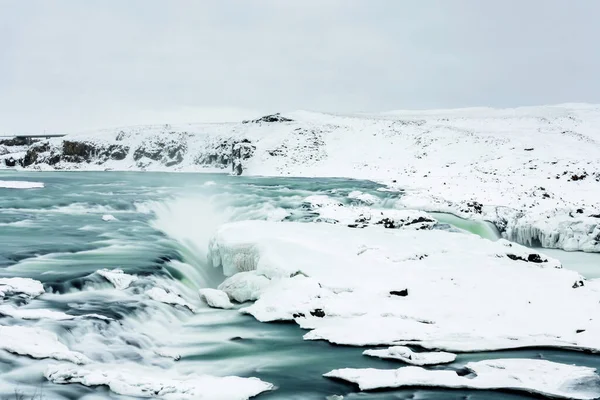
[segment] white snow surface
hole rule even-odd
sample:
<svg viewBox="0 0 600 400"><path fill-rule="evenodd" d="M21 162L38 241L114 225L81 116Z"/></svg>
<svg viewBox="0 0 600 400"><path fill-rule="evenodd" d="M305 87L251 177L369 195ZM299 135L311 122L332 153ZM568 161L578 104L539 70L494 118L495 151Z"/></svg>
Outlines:
<svg viewBox="0 0 600 400"><path fill-rule="evenodd" d="M370 390L384 388L393 388L419 386L449 388L488 389L501 389L521 391L562 399L592 400L600 397L600 377L594 368L575 366L557 363L544 360L524 359L498 359L467 363L465 367L476 376L461 376L454 371L448 370L428 370L421 367L412 366L404 367L394 370L364 369L338 369L325 374L326 377L341 379L358 384L360 390Z"/></svg>
<svg viewBox="0 0 600 400"><path fill-rule="evenodd" d="M236 290L247 288L259 297L255 303L241 310L261 321L294 320L302 327L311 330L303 336L309 340L325 340L338 344L362 346L375 345L418 345L426 349L465 352L531 347L554 347L600 351L600 293L576 272L562 268L558 261L519 245L502 240L494 242L471 235L435 230L383 229L373 227L351 229L340 225L258 221L243 221L222 225L211 242L209 257L215 267L219 267L236 280ZM263 276L271 281L259 290L252 290L256 276Z"/></svg>
<svg viewBox="0 0 600 400"><path fill-rule="evenodd" d="M118 364L114 365L104 364L98 365L74 366L70 364L58 364L49 366L45 373L46 378L52 382L60 384L80 383L86 386L95 386L104 385L109 387L112 392L122 395L149 398L160 398L168 400L202 399L209 400L246 400L259 394L274 389L273 385L256 378L245 378L232 376L218 377L191 374L187 376L175 373L171 370L161 369L157 367L147 367L136 364Z"/></svg>
<svg viewBox="0 0 600 400"><path fill-rule="evenodd" d="M44 187L44 183L40 182L18 181L12 181L0 180L0 188L21 189L43 188Z"/></svg>
<svg viewBox="0 0 600 400"><path fill-rule="evenodd" d="M124 273L124 271L120 269L115 269L111 270L107 269L102 269L95 272L103 277L113 285L116 289L123 290L127 289L133 282L137 280L137 277L129 274Z"/></svg>
<svg viewBox="0 0 600 400"><path fill-rule="evenodd" d="M233 308L233 305L230 300L228 296L225 292L221 290L208 288L204 288L199 290L199 294L202 299L211 307L215 308L226 309Z"/></svg>
<svg viewBox="0 0 600 400"><path fill-rule="evenodd" d="M39 328L20 326L0 326L0 349L19 355L24 355L39 359L48 358L64 361L68 361L77 364L83 364L89 362L89 359L81 353L69 350L64 344L59 341L57 335L50 331Z"/></svg>
<svg viewBox="0 0 600 400"><path fill-rule="evenodd" d="M45 292L44 289L43 284L39 281L28 278L15 277L13 278L0 278L0 299L9 296L15 295L27 298L34 298L39 296Z"/></svg>
<svg viewBox="0 0 600 400"><path fill-rule="evenodd" d="M138 126L77 133L48 141L51 150L40 155L40 159L62 149L63 140L85 142L104 149L117 145L130 150L120 159L111 157L80 163L59 162L55 165L34 165L39 169L203 171L231 171L231 165L242 163L245 175L347 177L380 181L407 191L397 206L434 211L447 211L465 217L486 219L501 227L505 238L518 238L523 243L533 240L547 246L571 250L600 251L599 223L600 201L600 105L566 104L555 106L526 107L511 109L475 108L452 110L402 111L374 114L336 115L301 111L282 114L291 122L200 124ZM253 148L249 159L233 160L231 148L240 145ZM560 225L553 222L555 215L561 220ZM475 201L484 208L473 207Z"/></svg>
<svg viewBox="0 0 600 400"><path fill-rule="evenodd" d="M394 359L413 365L419 366L451 363L456 360L456 354L445 352L414 352L409 347L403 346L395 346L387 349L367 350L363 352L364 355L388 359Z"/></svg>

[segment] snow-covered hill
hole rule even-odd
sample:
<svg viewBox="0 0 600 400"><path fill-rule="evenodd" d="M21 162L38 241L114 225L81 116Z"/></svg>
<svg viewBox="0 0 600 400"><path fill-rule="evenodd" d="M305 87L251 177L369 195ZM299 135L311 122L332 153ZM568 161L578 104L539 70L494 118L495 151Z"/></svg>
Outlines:
<svg viewBox="0 0 600 400"><path fill-rule="evenodd" d="M376 180L406 192L396 206L436 211L447 211L464 217L485 219L495 223L505 237L522 243L573 250L600 251L600 105L564 105L510 109L475 109L391 112L382 114L340 115L300 112L269 116L239 123L141 126L82 133L36 143L26 148L0 144L0 158L14 161L18 168L100 170L222 171L234 174L349 177Z"/></svg>

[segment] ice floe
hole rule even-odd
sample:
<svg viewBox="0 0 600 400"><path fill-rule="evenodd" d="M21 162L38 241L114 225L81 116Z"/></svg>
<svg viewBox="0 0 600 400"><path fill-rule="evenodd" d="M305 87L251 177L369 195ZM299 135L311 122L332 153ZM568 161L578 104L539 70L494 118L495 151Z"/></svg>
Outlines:
<svg viewBox="0 0 600 400"><path fill-rule="evenodd" d="M564 269L558 261L520 245L501 240L494 242L471 235L435 230L358 229L350 229L341 225L244 221L221 225L211 242L209 258L236 281L237 287L244 287L243 280L264 276L272 281L258 292L258 301L242 310L261 321L294 320L302 327L311 330L303 336L308 340L322 340L345 345L415 345L429 349L464 352L541 346L600 351L600 293L586 285L586 280L576 272Z"/></svg>
<svg viewBox="0 0 600 400"><path fill-rule="evenodd" d="M0 299L4 297L16 295L21 297L30 298L34 298L39 296L45 292L42 282L28 278L14 277L16 278L0 278Z"/></svg>
<svg viewBox="0 0 600 400"><path fill-rule="evenodd" d="M270 285L271 281L264 276L259 274L255 271L248 271L246 272L240 272L228 278L218 286L218 289L223 291L232 299L240 303L257 300L266 287Z"/></svg>
<svg viewBox="0 0 600 400"><path fill-rule="evenodd" d="M456 359L456 354L445 352L414 352L409 347L403 346L395 346L387 349L367 350L363 352L364 355L388 359L394 359L413 365L420 366L442 364L453 363Z"/></svg>
<svg viewBox="0 0 600 400"><path fill-rule="evenodd" d="M43 188L44 188L44 183L40 182L18 181L10 181L0 180L0 188L20 189Z"/></svg>
<svg viewBox="0 0 600 400"><path fill-rule="evenodd" d="M81 353L69 350L67 346L60 342L56 334L47 330L39 328L20 326L0 326L0 349L16 354L28 356L39 359L46 358L50 358L63 361L69 361L76 364L83 364L90 361L87 357Z"/></svg>
<svg viewBox="0 0 600 400"><path fill-rule="evenodd" d="M162 288L155 287L150 289L145 292L150 298L154 300L165 304L172 305L181 306L186 308L195 313L195 307L187 302L187 301L177 294L172 292L169 292Z"/></svg>
<svg viewBox="0 0 600 400"><path fill-rule="evenodd" d="M211 307L215 308L226 309L232 308L233 306L228 296L224 291L210 288L206 288L204 289L200 289L199 292L200 297Z"/></svg>
<svg viewBox="0 0 600 400"><path fill-rule="evenodd" d="M525 392L563 399L591 400L600 397L600 377L594 368L575 366L557 363L544 360L524 359L500 359L467 363L465 367L465 373L449 370L428 370L421 367L409 366L393 370L367 369L355 369L349 368L335 370L323 375L327 377L341 379L357 384L361 390L368 390L417 386L451 388L484 389L500 389Z"/></svg>
<svg viewBox="0 0 600 400"><path fill-rule="evenodd" d="M102 220L108 222L113 221L117 221L117 218L110 214L106 214L102 216Z"/></svg>
<svg viewBox="0 0 600 400"><path fill-rule="evenodd" d="M121 395L148 398L160 398L168 400L202 399L209 400L246 400L259 394L274 389L273 385L256 378L246 378L233 376L219 377L192 374L188 375L177 374L171 369L162 369L155 367L146 367L135 364L101 365L88 365L81 367L66 364L50 365L45 372L46 378L53 383L62 384L78 383L91 387L103 385L108 386L111 391Z"/></svg>
<svg viewBox="0 0 600 400"><path fill-rule="evenodd" d="M102 269L95 272L103 277L111 283L116 289L123 290L128 288L133 282L137 280L137 277L129 274L124 273L124 271L120 269L115 269L111 270L107 269Z"/></svg>

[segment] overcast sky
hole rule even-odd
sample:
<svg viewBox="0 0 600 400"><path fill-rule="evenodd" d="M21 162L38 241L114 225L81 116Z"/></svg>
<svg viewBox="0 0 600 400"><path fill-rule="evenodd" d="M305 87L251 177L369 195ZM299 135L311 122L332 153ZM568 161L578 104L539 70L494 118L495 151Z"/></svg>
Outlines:
<svg viewBox="0 0 600 400"><path fill-rule="evenodd" d="M436 1L414 0L231 0L0 0L0 132L69 131L143 123L169 123L235 119L262 113L302 109L341 112L481 106L505 107L573 102L600 103L600 0L444 0Z"/></svg>

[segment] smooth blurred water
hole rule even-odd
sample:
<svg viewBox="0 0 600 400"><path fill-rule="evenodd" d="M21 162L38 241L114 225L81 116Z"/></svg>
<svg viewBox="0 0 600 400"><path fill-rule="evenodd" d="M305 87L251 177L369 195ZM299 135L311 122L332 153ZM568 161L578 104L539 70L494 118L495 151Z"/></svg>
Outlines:
<svg viewBox="0 0 600 400"><path fill-rule="evenodd" d="M255 376L279 386L277 390L261 395L260 399L320 399L337 394L349 399L515 399L528 396L487 391L413 389L368 393L360 393L351 385L323 378L322 374L337 368L352 367L397 368L403 364L362 356L363 349L302 340L303 331L292 323L263 324L233 310L214 310L203 305L196 293L198 288L217 285L223 278L220 271L208 268L205 261L206 246L198 245L208 239L216 227L226 221L248 219L308 221L311 217L302 206L303 199L312 194L326 194L349 205L352 201L346 196L355 189L379 197L381 207L392 207L401 194L385 191L377 183L342 179L321 179L234 177L226 175L112 172L25 172L1 171L0 179L44 182L45 188L25 190L0 189L0 277L30 277L44 282L48 294L31 301L27 307L60 310L76 315L96 313L116 319L110 323L86 320L75 321L16 321L0 315L0 325L24 324L52 330L72 349L88 354L98 362L132 362L217 375ZM122 398L104 388L89 388L79 385L55 385L45 381L41 372L49 362L0 352L0 399L9 397L16 389L28 395L42 387L45 399L108 398ZM555 350L524 350L483 354L460 355L451 368L460 368L467 361L499 357L541 357L556 361L600 367L598 356ZM150 301L143 291L156 285L176 290L197 309L197 313ZM100 268L118 268L141 277L134 287L124 292L118 291L94 272ZM484 236L491 232L484 226L458 222L448 217L441 221ZM182 355L179 361L157 356L154 349ZM102 215L113 215L117 221L102 221Z"/></svg>

